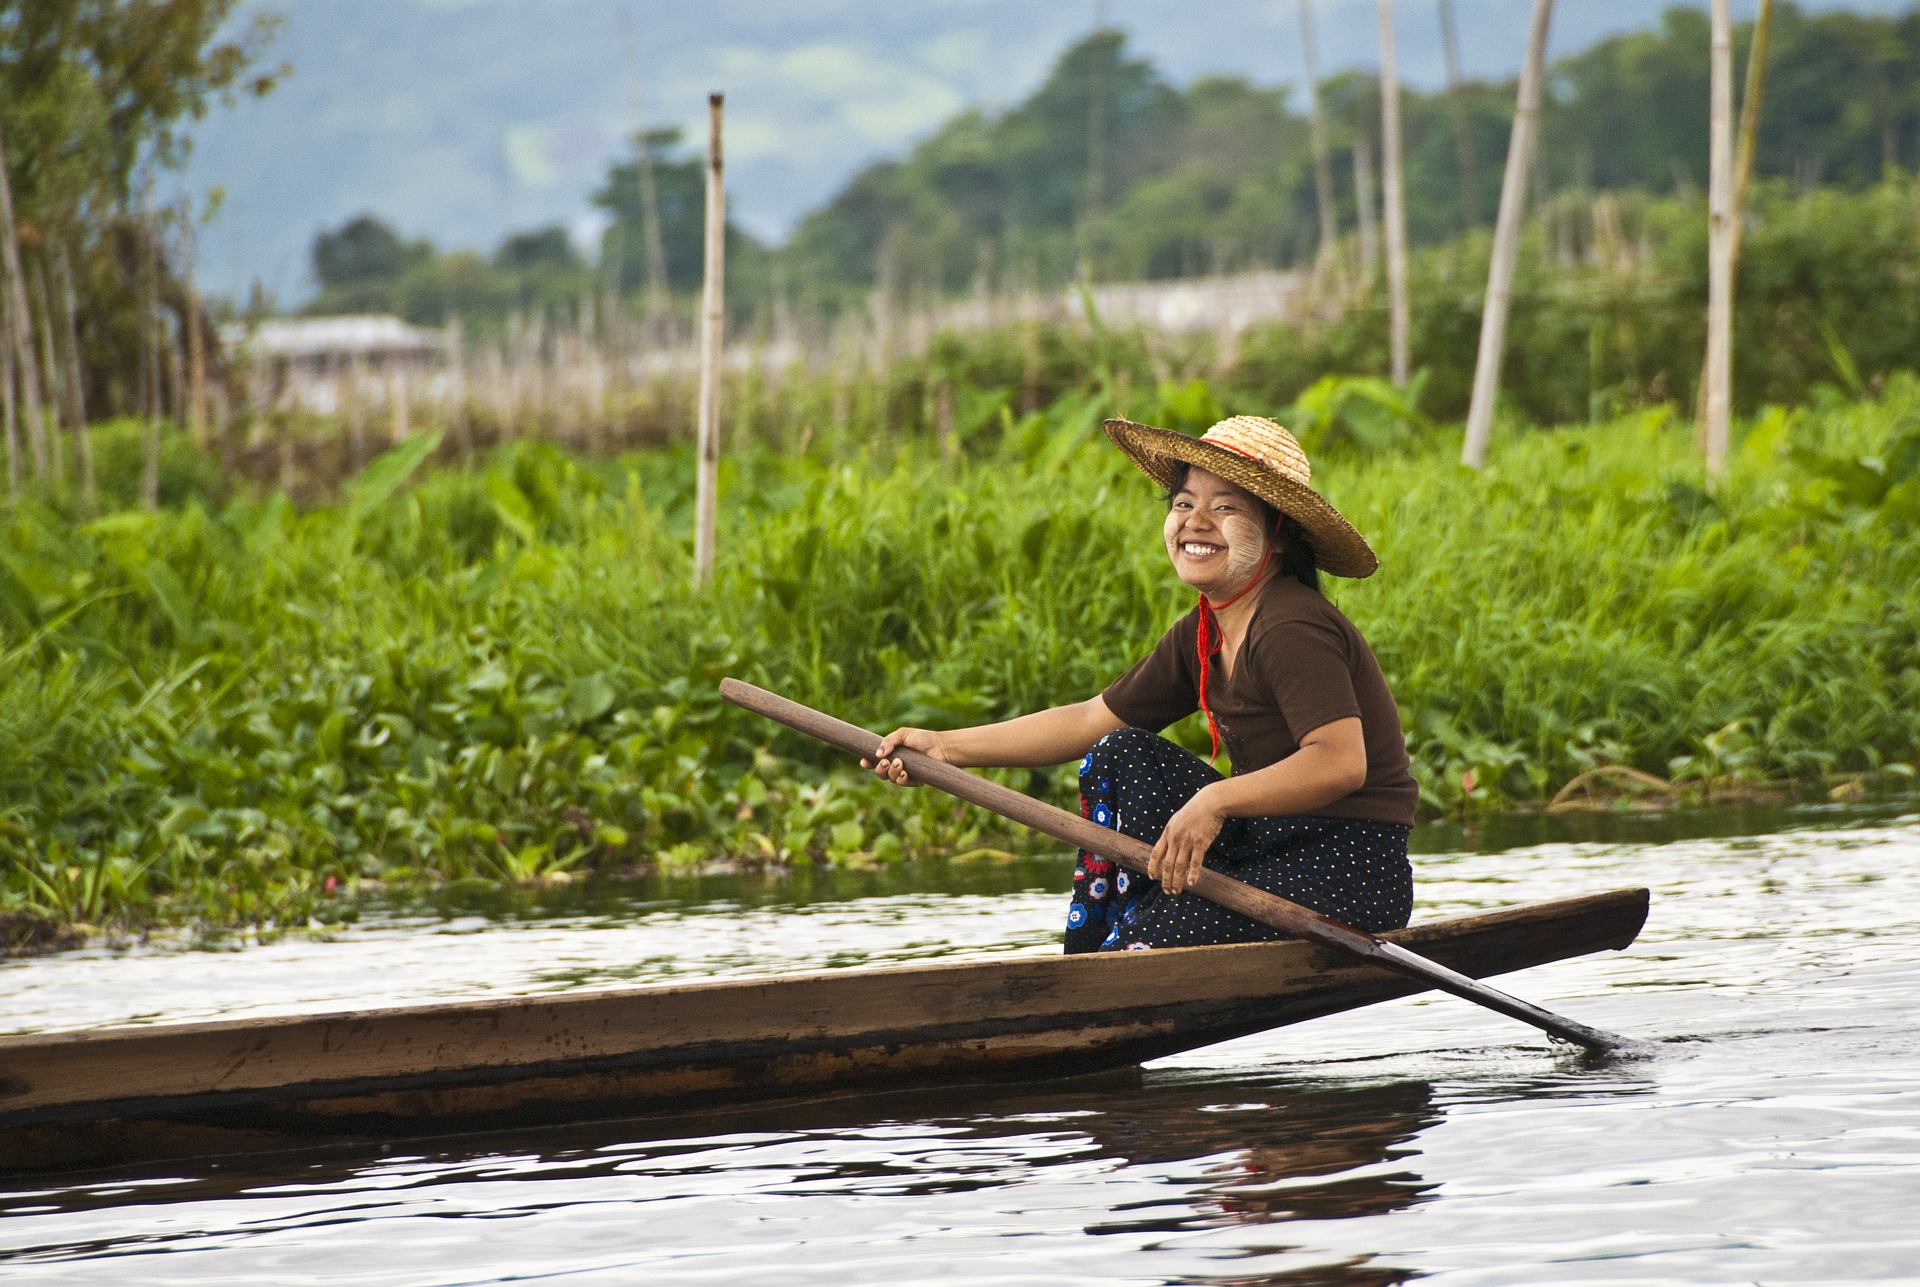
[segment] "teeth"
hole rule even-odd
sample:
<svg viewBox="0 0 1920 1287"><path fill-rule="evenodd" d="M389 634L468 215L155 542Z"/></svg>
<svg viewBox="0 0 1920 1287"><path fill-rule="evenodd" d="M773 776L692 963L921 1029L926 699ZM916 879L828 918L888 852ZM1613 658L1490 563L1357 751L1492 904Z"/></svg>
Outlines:
<svg viewBox="0 0 1920 1287"><path fill-rule="evenodd" d="M1189 542L1182 545L1182 549L1188 554L1198 556L1207 556L1219 551L1220 547Z"/></svg>

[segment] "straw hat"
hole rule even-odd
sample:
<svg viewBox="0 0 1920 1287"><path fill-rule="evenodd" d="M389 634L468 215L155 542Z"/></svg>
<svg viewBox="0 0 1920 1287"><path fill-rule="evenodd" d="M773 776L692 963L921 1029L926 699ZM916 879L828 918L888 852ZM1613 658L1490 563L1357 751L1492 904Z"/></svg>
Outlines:
<svg viewBox="0 0 1920 1287"><path fill-rule="evenodd" d="M1253 493L1299 523L1308 535L1319 569L1335 575L1362 579L1377 570L1379 560L1364 538L1336 509L1310 488L1310 465L1294 436L1272 420L1251 416L1235 416L1215 424L1200 438L1115 418L1103 422L1108 437L1145 473L1163 487L1172 486L1182 464L1200 467Z"/></svg>

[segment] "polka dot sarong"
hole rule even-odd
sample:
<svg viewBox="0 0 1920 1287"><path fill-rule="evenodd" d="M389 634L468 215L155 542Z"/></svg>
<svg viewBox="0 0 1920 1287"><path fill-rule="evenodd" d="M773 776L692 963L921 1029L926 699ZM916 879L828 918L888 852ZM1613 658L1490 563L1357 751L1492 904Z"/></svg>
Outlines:
<svg viewBox="0 0 1920 1287"><path fill-rule="evenodd" d="M1207 854L1207 867L1373 933L1406 926L1412 912L1412 876L1408 853L1409 827L1389 822L1310 816L1229 819ZM1281 932L1192 894L1168 895L1156 881L1126 872L1112 862L1081 851L1076 867L1065 935L1066 953L1261 941L1288 937ZM1080 764L1082 816L1150 844L1156 841L1171 816L1202 787L1221 778L1212 766L1174 743L1139 728L1123 728L1101 739Z"/></svg>

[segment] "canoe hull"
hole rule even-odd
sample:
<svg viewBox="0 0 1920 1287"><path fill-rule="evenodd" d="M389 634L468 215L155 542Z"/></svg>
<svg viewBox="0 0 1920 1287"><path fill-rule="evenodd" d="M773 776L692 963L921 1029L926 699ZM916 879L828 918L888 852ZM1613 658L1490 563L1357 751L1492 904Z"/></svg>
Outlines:
<svg viewBox="0 0 1920 1287"><path fill-rule="evenodd" d="M61 1139L98 1136L102 1127L145 1120L281 1133L390 1134L679 1111L703 1105L873 1089L1056 1077L1126 1065L1424 990L1420 984L1301 941L1070 957L1048 957L807 975L339 1014L0 1038L0 1169L60 1163ZM1647 914L1647 891L1627 890L1433 922L1388 937L1476 978L1632 943Z"/></svg>

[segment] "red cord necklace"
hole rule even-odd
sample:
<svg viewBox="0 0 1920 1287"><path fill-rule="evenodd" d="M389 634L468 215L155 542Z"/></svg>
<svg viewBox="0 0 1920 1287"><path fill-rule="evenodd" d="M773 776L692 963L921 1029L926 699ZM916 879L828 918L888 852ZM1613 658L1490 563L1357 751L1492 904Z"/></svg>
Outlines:
<svg viewBox="0 0 1920 1287"><path fill-rule="evenodd" d="M1204 592L1199 595L1197 642L1199 669L1199 704L1206 717L1212 741L1212 759L1217 759L1220 747L1220 735L1218 723L1208 701L1208 689L1211 653L1222 645L1222 634L1216 615L1217 611L1229 608L1260 584L1272 558L1273 546L1269 543L1263 558L1252 579L1239 591L1215 609Z"/></svg>

